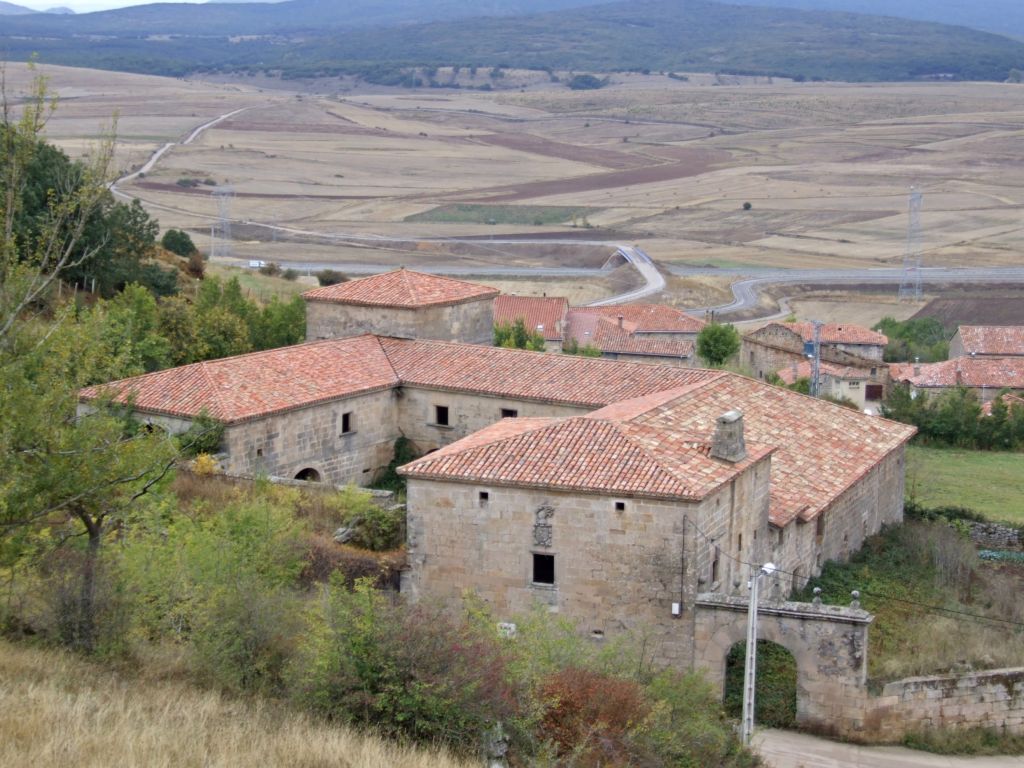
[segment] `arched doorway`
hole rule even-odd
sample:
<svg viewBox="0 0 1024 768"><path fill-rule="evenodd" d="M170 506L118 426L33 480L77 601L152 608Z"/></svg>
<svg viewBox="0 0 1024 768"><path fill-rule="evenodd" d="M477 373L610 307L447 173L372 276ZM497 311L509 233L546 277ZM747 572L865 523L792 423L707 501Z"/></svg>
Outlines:
<svg viewBox="0 0 1024 768"><path fill-rule="evenodd" d="M310 482L320 482L321 478L320 474L315 468L306 468L295 474L295 479Z"/></svg>
<svg viewBox="0 0 1024 768"><path fill-rule="evenodd" d="M758 640L755 700L755 722L762 726L786 728L795 726L797 713L797 665L793 654L783 646L767 640ZM742 708L746 650L746 640L733 645L726 658L724 705L727 714L738 719L742 718Z"/></svg>

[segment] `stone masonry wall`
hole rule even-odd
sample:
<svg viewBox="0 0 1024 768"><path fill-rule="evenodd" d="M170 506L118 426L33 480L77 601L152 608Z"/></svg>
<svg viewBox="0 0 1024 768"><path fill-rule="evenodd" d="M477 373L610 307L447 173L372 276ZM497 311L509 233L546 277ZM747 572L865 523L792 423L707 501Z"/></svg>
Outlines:
<svg viewBox="0 0 1024 768"><path fill-rule="evenodd" d="M971 540L976 544L984 548L995 549L1021 549L1024 545L1021 528L1012 525L984 522L968 522Z"/></svg>
<svg viewBox="0 0 1024 768"><path fill-rule="evenodd" d="M962 730L982 728L1017 734L1024 733L1024 667L962 674L911 678L886 684L879 697L863 695L863 718L845 718L842 724L841 735L851 739L872 742L899 742L909 733L931 730Z"/></svg>
<svg viewBox="0 0 1024 768"><path fill-rule="evenodd" d="M639 363L663 365L671 367L697 367L697 361L695 356L689 357L674 357L650 355L642 355L608 352L610 353L603 353L602 357L606 359Z"/></svg>
<svg viewBox="0 0 1024 768"><path fill-rule="evenodd" d="M491 344L493 337L493 298L449 306L429 307L414 309L358 306L319 301L306 301L307 340L350 337L366 333L403 338L432 339L470 343Z"/></svg>
<svg viewBox="0 0 1024 768"><path fill-rule="evenodd" d="M806 361L802 339L790 331L769 326L744 336L741 345L740 359L743 365L751 369L758 378L765 379L769 374L790 366ZM878 347L862 345L849 346L843 345L821 344L821 359L833 364L867 369L869 382L888 386L888 366L882 362L882 350ZM870 375L871 368L875 369L875 376Z"/></svg>
<svg viewBox="0 0 1024 768"><path fill-rule="evenodd" d="M390 389L310 407L227 427L225 431L225 445L228 456L224 470L230 474L243 475L264 474L290 478L306 468L316 469L323 481L335 484L367 484L392 458L394 441L399 435L394 393ZM342 435L342 415L350 412L351 433Z"/></svg>

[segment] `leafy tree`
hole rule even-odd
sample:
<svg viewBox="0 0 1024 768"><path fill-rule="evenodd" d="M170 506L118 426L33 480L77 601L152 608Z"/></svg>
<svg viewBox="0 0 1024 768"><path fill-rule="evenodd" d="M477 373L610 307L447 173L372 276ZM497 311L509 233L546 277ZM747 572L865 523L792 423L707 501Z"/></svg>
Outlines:
<svg viewBox="0 0 1024 768"><path fill-rule="evenodd" d="M342 273L336 270L330 269L325 269L316 273L316 277L320 286L326 286L338 284L347 281L348 278Z"/></svg>
<svg viewBox="0 0 1024 768"><path fill-rule="evenodd" d="M523 349L534 351L544 351L545 345L543 334L537 331L527 329L523 318L518 318L512 323L500 323L495 325L493 334L494 346Z"/></svg>
<svg viewBox="0 0 1024 768"><path fill-rule="evenodd" d="M697 336L696 350L698 354L705 362L714 367L721 366L739 351L741 343L739 332L730 324L721 324L712 322L706 325Z"/></svg>
<svg viewBox="0 0 1024 768"><path fill-rule="evenodd" d="M570 89L575 90L594 90L602 88L608 83L608 79L602 79L590 74L577 75L570 79L567 84Z"/></svg>
<svg viewBox="0 0 1024 768"><path fill-rule="evenodd" d="M169 229L164 234L161 240L162 247L171 252L183 257L187 257L198 251L189 234L181 230L173 229Z"/></svg>
<svg viewBox="0 0 1024 768"><path fill-rule="evenodd" d="M174 296L161 301L159 305L159 322L160 332L168 344L168 360L170 365L178 366L204 359L209 355L206 344L200 334L197 313L184 297Z"/></svg>
<svg viewBox="0 0 1024 768"><path fill-rule="evenodd" d="M933 318L921 318L898 321L891 317L885 317L872 328L886 335L889 341L884 353L885 362L908 362L918 358L923 362L934 362L948 359L948 335L941 322Z"/></svg>
<svg viewBox="0 0 1024 768"><path fill-rule="evenodd" d="M241 354L252 351L249 329L244 320L226 308L215 308L198 314L197 323L197 333L202 343L203 359L216 359Z"/></svg>
<svg viewBox="0 0 1024 768"><path fill-rule="evenodd" d="M598 358L602 356L601 349L590 343L581 346L575 338L570 337L563 342L562 347L563 354L572 355L576 355L585 357Z"/></svg>
<svg viewBox="0 0 1024 768"><path fill-rule="evenodd" d="M258 315L252 318L251 337L253 349L269 349L292 345L305 340L306 313L305 304L301 296L296 296L286 303L274 296Z"/></svg>

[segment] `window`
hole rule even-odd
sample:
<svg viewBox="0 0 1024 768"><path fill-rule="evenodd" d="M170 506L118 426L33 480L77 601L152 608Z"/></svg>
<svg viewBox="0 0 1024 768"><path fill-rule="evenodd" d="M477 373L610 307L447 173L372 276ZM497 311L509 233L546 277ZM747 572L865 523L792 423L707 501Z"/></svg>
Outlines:
<svg viewBox="0 0 1024 768"><path fill-rule="evenodd" d="M850 389L858 389L860 388L861 382L859 381L849 381L848 385Z"/></svg>
<svg viewBox="0 0 1024 768"><path fill-rule="evenodd" d="M615 501L615 510L619 512L625 511L626 505L624 501Z"/></svg>
<svg viewBox="0 0 1024 768"><path fill-rule="evenodd" d="M533 553L533 584L554 585L555 581L554 555Z"/></svg>
<svg viewBox="0 0 1024 768"><path fill-rule="evenodd" d="M435 408L435 424L442 426L449 426L449 407L437 405Z"/></svg>
<svg viewBox="0 0 1024 768"><path fill-rule="evenodd" d="M347 412L342 414L342 434L347 434L353 431L352 428L352 412Z"/></svg>
<svg viewBox="0 0 1024 768"><path fill-rule="evenodd" d="M478 495L478 499L480 504L482 505L486 504L489 500L489 491L480 491Z"/></svg>
<svg viewBox="0 0 1024 768"><path fill-rule="evenodd" d="M518 410L509 408L503 408L500 410L501 418L518 418Z"/></svg>
<svg viewBox="0 0 1024 768"><path fill-rule="evenodd" d="M263 450L262 448L258 448L257 450L256 448L256 454L257 458L261 458L263 455Z"/></svg>
<svg viewBox="0 0 1024 768"><path fill-rule="evenodd" d="M714 583L719 581L719 576L720 548L715 546L714 554L714 558L711 565L711 581Z"/></svg>
<svg viewBox="0 0 1024 768"><path fill-rule="evenodd" d="M737 548L738 552L742 553L743 549L743 534L738 534L737 544Z"/></svg>
<svg viewBox="0 0 1024 768"><path fill-rule="evenodd" d="M874 367L870 369L870 376L874 378L877 374L877 368Z"/></svg>
<svg viewBox="0 0 1024 768"><path fill-rule="evenodd" d="M825 531L825 519L823 514L817 517L816 522L816 535L819 537L823 536Z"/></svg>

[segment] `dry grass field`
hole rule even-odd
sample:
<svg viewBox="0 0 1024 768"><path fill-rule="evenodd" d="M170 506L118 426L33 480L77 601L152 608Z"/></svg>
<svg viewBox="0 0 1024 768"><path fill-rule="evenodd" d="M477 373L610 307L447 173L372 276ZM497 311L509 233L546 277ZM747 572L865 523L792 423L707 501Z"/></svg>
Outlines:
<svg viewBox="0 0 1024 768"><path fill-rule="evenodd" d="M470 765L440 753L402 748L345 728L311 720L268 701L235 699L193 687L172 670L149 667L145 677L137 678L64 653L0 642L0 765L40 768L111 768L240 768L249 766L296 767L345 766L363 768L466 768Z"/></svg>
<svg viewBox="0 0 1024 768"><path fill-rule="evenodd" d="M120 166L137 167L156 146L185 137L195 126L237 109L246 110L168 152L152 172L122 187L145 202L165 226L185 227L206 243L218 209L208 186L181 187L180 178L232 184L236 258L309 264L508 266L580 266L574 246L505 246L506 238L586 239L638 243L659 261L723 267L863 267L899 265L904 248L908 188L922 188L925 265L1007 265L1020 263L1024 199L1024 87L991 83L831 84L695 76L686 83L655 76L621 75L601 91L578 92L522 74L523 92L348 90L350 85L326 83L322 94L262 88L259 80L212 83L45 67L63 101L48 134L73 154L79 154L111 114L119 111ZM587 209L587 230L558 219L559 211ZM26 82L24 67L8 66L9 91ZM431 237L480 238L457 247L438 245ZM431 211L473 210L467 219Z"/></svg>

